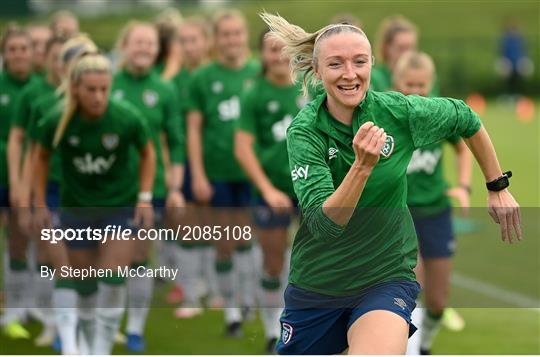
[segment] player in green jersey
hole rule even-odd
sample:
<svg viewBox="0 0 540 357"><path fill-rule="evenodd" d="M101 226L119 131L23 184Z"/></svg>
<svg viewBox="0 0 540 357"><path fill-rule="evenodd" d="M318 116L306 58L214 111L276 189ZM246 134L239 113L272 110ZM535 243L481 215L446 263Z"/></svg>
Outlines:
<svg viewBox="0 0 540 357"><path fill-rule="evenodd" d="M154 182L153 205L156 210L156 225L164 225L166 216L171 216L178 211L173 209L185 206L182 190L183 168L185 157L184 129L177 95L172 84L164 82L152 69L158 49L158 37L156 29L150 23L132 22L126 26L119 40L119 48L121 55L120 70L114 77L111 95L130 103L138 109L146 120L157 157L156 176ZM127 349L133 352L142 352L145 348L143 333L149 307L152 300L153 286L153 278L135 277L128 280L128 288ZM132 267L147 266L151 246L149 241L139 241L135 243L136 249ZM165 166L164 157L168 158L169 166ZM165 146L161 144L163 137Z"/></svg>
<svg viewBox="0 0 540 357"><path fill-rule="evenodd" d="M301 72L322 80L327 94L320 95L303 109L293 121L287 132L287 141L293 185L302 211L302 221L293 245L289 283L285 295L285 309L281 317L282 332L277 351L284 354L341 354L347 347L350 354L405 354L408 335L416 330L409 322L419 289L413 269L416 265L417 241L413 223L406 202L406 170L414 150L454 135L463 136L478 162L489 186L488 201L490 214L500 226L503 240L510 242L521 237L519 206L506 188L508 183L507 176L502 172L489 137L476 114L461 101L447 98L427 98L391 92L382 93L369 90L372 55L370 43L362 30L351 25L331 25L311 34L278 16L263 14L263 18L277 37L285 41L284 53L290 55L294 74Z"/></svg>
<svg viewBox="0 0 540 357"><path fill-rule="evenodd" d="M420 259L416 269L417 278L423 289L427 311L422 320L420 347L421 354L430 354L432 343L438 331L449 296L450 288L451 260L455 247L451 218L451 209L448 195L455 197L465 209L469 206L469 195L472 170L472 156L464 141L459 136L452 136L446 140L453 145L457 155L459 186L449 189L443 173L442 160L443 142L438 142L418 149L414 152L407 170L408 203L414 222L419 242ZM430 57L423 53L409 52L401 56L395 67L393 80L395 89L406 95L415 94L428 97L434 80L435 67Z"/></svg>
<svg viewBox="0 0 540 357"><path fill-rule="evenodd" d="M35 24L28 27L28 31L32 40L33 52L33 64L34 72L39 75L46 77L46 45L49 40L52 36L52 32L48 26L44 25Z"/></svg>
<svg viewBox="0 0 540 357"><path fill-rule="evenodd" d="M1 322L3 332L13 338L29 338L29 334L19 322L24 319L27 307L29 307L25 292L29 289L31 284L26 255L28 238L19 228L17 221L17 211L8 207L15 208L19 206L19 188L17 178L19 166L15 172L9 172L7 156L8 137L9 129L13 120L15 105L21 93L27 85L34 83L36 79L32 74L32 45L30 36L26 31L15 25L9 25L2 37L0 48L3 59L3 69L0 73L0 222L7 222L8 256L8 269L4 269L5 312Z"/></svg>
<svg viewBox="0 0 540 357"><path fill-rule="evenodd" d="M240 115L240 93L252 84L254 78L259 72L259 64L249 58L248 33L246 22L242 14L233 9L215 14L214 25L214 35L217 54L217 60L195 71L190 82L188 124L188 150L192 179L193 195L197 203L221 208L211 222L218 225L242 226L249 222L242 218L241 208L248 206L250 198L250 188L245 176L235 159L233 154L234 138L234 124ZM217 242L217 256L216 267L220 289L226 304L225 315L227 336L238 337L241 333L241 315L234 295L239 292L242 302L245 306L253 306L255 298L254 294L253 257L249 244L242 244L242 247L233 240L221 239ZM238 272L239 290L234 283L233 272ZM233 271L233 255L236 267ZM225 206L234 210L223 210Z"/></svg>
<svg viewBox="0 0 540 357"><path fill-rule="evenodd" d="M392 74L397 61L401 55L408 51L416 50L418 41L418 31L415 25L402 16L392 16L383 20L379 28L377 36L377 54L375 60L375 64L372 70L371 89L378 91L387 91L392 90L393 86ZM432 96L439 96L439 90L436 76L430 94Z"/></svg>
<svg viewBox="0 0 540 357"><path fill-rule="evenodd" d="M129 266L132 258L132 240L112 240L107 234L107 227L115 226L124 228L151 227L153 218L151 197L155 168L155 154L145 120L135 108L127 103L109 97L112 80L110 62L100 54L83 53L71 63L67 76L67 90L62 113L50 112L39 124L39 134L36 157L36 173L39 184L36 189L37 225L44 228L51 227L45 197L49 158L54 148L61 157L62 177L60 194L61 202L61 223L64 231L71 229L99 229L100 234L94 237L87 233L76 239L66 240L70 267L110 269L110 274L92 277L98 278L97 294L95 294L95 279L83 280L76 276L71 276L79 287L79 294L94 294L94 301L85 301L87 310L95 306L95 324L82 329L84 338L72 346L64 347L66 341L62 341L63 352L82 352L90 354L110 354L115 336L118 329L126 301L125 277L120 274L118 268ZM66 310L76 310L77 296L63 301ZM134 179L139 175L139 185ZM133 218L134 225L128 223Z"/></svg>
<svg viewBox="0 0 540 357"><path fill-rule="evenodd" d="M55 330L54 317L51 313L52 294L54 284L53 280L41 278L41 267L46 266L50 263L47 253L47 244L39 239L39 234L31 229L31 197L33 172L32 153L32 141L29 134L32 127L39 116L39 102L52 98L56 101L55 89L60 84L61 70L59 54L65 39L61 37L52 37L46 42L45 51L47 76L45 80L37 81L25 87L18 99L14 112L13 121L10 131L8 147L8 153L10 170L18 173L17 181L19 188L19 196L18 203L20 208L18 216L18 223L20 227L29 238L36 248L35 261L36 270L32 274L34 289L27 294L35 297L34 306L35 316L43 323L44 329L34 342L39 346L51 345L56 334ZM49 183L47 196L50 207L57 208L59 203L58 192L58 171L51 176L57 177ZM47 109L52 108L48 104Z"/></svg>
<svg viewBox="0 0 540 357"><path fill-rule="evenodd" d="M205 283L204 295L207 295L208 305L213 308L223 308L223 300L220 296L215 269L215 247L209 242L193 242L180 240L175 251L178 265L186 267L179 278L175 287L167 297L168 301L178 304L183 300L183 304L175 310L175 317L180 318L190 318L203 312L197 305L200 300L201 290L198 285L201 280ZM210 52L212 45L211 31L206 21L201 17L194 16L184 20L178 30L178 40L181 46L183 60L182 71L172 79L180 95L180 100L185 113L188 109L186 105L189 94L189 83L192 73L210 61ZM205 224L193 201L191 171L188 164L186 164L183 192L189 207L183 219L184 225L201 226ZM182 297L178 299L181 291Z"/></svg>
<svg viewBox="0 0 540 357"><path fill-rule="evenodd" d="M261 312L267 340L267 353L273 353L279 335L279 316L281 312L283 290L280 278L284 267L285 253L287 246L288 228L297 202L291 182L286 143L286 130L298 112L308 101L301 93L300 86L294 84L289 71L289 60L281 55L281 51L284 46L283 42L267 36L265 31L261 37L261 45L262 75L256 79L252 87L245 91L241 98L241 116L237 123L235 142L235 154L237 159L257 190L254 199L253 219L258 228L258 236L264 259L262 276L260 282L259 303L262 308Z"/></svg>

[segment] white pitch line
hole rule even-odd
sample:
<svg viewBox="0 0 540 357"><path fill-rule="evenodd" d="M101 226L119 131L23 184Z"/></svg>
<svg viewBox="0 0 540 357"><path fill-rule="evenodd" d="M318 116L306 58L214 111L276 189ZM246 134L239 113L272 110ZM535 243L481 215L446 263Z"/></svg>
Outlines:
<svg viewBox="0 0 540 357"><path fill-rule="evenodd" d="M457 286L473 291L509 304L515 306L522 308L528 308L540 313L540 301L523 294L496 286L458 273L453 271L451 282Z"/></svg>

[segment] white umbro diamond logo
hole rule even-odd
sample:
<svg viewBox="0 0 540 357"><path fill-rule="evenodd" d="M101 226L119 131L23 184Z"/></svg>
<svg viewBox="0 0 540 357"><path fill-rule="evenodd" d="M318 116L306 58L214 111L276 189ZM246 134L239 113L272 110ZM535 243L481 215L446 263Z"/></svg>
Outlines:
<svg viewBox="0 0 540 357"><path fill-rule="evenodd" d="M399 298L394 298L394 304L398 306L404 311L407 306L407 305L403 299Z"/></svg>

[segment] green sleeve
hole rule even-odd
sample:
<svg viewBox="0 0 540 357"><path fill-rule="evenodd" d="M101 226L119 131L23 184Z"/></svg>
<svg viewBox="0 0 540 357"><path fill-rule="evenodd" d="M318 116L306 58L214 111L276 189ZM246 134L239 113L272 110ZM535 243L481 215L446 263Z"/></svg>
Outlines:
<svg viewBox="0 0 540 357"><path fill-rule="evenodd" d="M53 150L53 142L57 124L59 118L51 114L41 118L38 120L32 133L35 140L38 143L48 150Z"/></svg>
<svg viewBox="0 0 540 357"><path fill-rule="evenodd" d="M167 98L167 102L165 106L164 129L166 135L170 157L172 163L181 164L185 162L185 137L183 127L184 129L181 110L176 92L171 85Z"/></svg>
<svg viewBox="0 0 540 357"><path fill-rule="evenodd" d="M140 112L134 107L128 108L129 114L132 118L132 132L133 142L136 148L139 150L143 149L150 139L150 134L149 129L144 118Z"/></svg>
<svg viewBox="0 0 540 357"><path fill-rule="evenodd" d="M241 108L240 117L236 122L236 129L249 133L256 137L256 123L255 102L256 94L255 87L252 88L243 93L240 99L241 103L240 108Z"/></svg>
<svg viewBox="0 0 540 357"><path fill-rule="evenodd" d="M458 135L454 135L446 139L450 144L455 145L459 143L461 139L462 138Z"/></svg>
<svg viewBox="0 0 540 357"><path fill-rule="evenodd" d="M335 190L330 169L325 161L325 143L316 134L302 127L295 127L288 130L287 137L287 145L289 156L289 161L294 190L298 198L303 217L310 232L316 239L327 240L332 240L340 236L345 227L337 224L327 217L323 212L322 205L326 200Z"/></svg>
<svg viewBox="0 0 540 357"><path fill-rule="evenodd" d="M192 77L189 83L189 88L187 101L186 106L186 111L199 111L203 112L205 95L203 87L204 82L204 78L202 76L202 72L197 71Z"/></svg>
<svg viewBox="0 0 540 357"><path fill-rule="evenodd" d="M28 126L30 117L32 102L36 98L32 98L32 86L26 86L23 90L15 103L13 114L12 122L11 124L12 126L28 130Z"/></svg>
<svg viewBox="0 0 540 357"><path fill-rule="evenodd" d="M481 128L481 121L477 114L472 111L463 101L449 98L429 98L413 95L406 97L409 125L414 144L416 148L425 146L445 139L457 135L461 137L468 138L475 134Z"/></svg>

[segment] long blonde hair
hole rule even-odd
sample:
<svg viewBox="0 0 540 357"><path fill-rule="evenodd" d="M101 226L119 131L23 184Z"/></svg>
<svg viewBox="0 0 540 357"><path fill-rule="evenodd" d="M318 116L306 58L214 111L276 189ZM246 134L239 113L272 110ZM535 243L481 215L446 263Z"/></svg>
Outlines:
<svg viewBox="0 0 540 357"><path fill-rule="evenodd" d="M269 36L274 36L285 43L283 51L283 55L290 58L290 67L292 76L295 80L300 77L303 77L303 90L306 95L308 91L308 87L316 87L317 80L314 74L318 64L317 59L320 40L324 39L336 34L349 32L353 33L357 33L367 38L364 32L359 28L353 25L347 24L333 24L325 26L314 33L309 33L300 27L290 23L280 16L274 15L267 13L261 13L260 16L270 29Z"/></svg>
<svg viewBox="0 0 540 357"><path fill-rule="evenodd" d="M67 40L63 45L59 55L59 59L64 64L62 65L67 66L67 73L69 73L69 68L70 66L80 54L85 53L98 52L98 48L90 38L85 34L81 33L74 36ZM65 75L60 85L57 89L57 95L63 95L67 91L69 83L69 77Z"/></svg>
<svg viewBox="0 0 540 357"><path fill-rule="evenodd" d="M69 122L76 112L78 105L77 100L72 92L72 85L75 85L79 83L83 75L89 73L111 73L111 66L109 60L101 54L95 53L83 53L73 61L69 67L68 73L66 77L67 83L65 95L64 109L54 135L53 144L54 148L58 145Z"/></svg>
<svg viewBox="0 0 540 357"><path fill-rule="evenodd" d="M417 35L417 30L415 25L404 17L400 15L394 15L386 18L382 21L377 32L376 53L377 58L378 62L384 63L386 64L388 60L385 51L385 47L393 41L397 34L404 32L411 32Z"/></svg>

